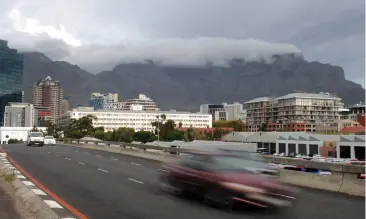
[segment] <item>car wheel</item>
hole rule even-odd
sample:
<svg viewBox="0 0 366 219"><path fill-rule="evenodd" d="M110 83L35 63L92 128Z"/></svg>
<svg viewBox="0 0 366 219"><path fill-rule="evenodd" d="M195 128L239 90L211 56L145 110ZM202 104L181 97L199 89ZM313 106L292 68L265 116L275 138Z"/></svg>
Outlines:
<svg viewBox="0 0 366 219"><path fill-rule="evenodd" d="M204 194L203 197L204 202L208 204L218 205L222 207L226 207L228 210L232 210L235 202L232 198L232 195L229 194L229 192L227 192L221 189L216 189L218 188L214 189L211 189Z"/></svg>

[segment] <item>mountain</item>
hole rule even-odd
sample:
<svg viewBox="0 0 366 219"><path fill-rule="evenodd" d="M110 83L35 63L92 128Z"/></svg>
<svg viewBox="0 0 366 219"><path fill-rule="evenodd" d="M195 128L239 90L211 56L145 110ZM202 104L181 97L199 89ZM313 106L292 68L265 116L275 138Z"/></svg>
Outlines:
<svg viewBox="0 0 366 219"><path fill-rule="evenodd" d="M41 53L25 53L24 66L24 81L25 99L29 101L31 97L31 89L34 81L49 76L60 81L65 93L73 107L77 104L86 104L91 92L118 92L121 100L134 97L140 93L146 94L154 99L160 108L165 109L189 110L193 111L198 110L200 104L209 103L236 102L242 102L262 96L279 96L299 90L309 92L327 92L336 93L347 104L352 104L365 100L365 91L361 85L345 79L344 71L341 67L315 62L308 62L303 57L293 54L273 56L273 63L257 62L251 62L247 63L243 60L231 60L229 67L215 67L209 64L203 67L169 67L157 65L153 61L149 61L144 64L123 64L116 66L113 70L104 72L94 75L74 65L60 61L52 61Z"/></svg>

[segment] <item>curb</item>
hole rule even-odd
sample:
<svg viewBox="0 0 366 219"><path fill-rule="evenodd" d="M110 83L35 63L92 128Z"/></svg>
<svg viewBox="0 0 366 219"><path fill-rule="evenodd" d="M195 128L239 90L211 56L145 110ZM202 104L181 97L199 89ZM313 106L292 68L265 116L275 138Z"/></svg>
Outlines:
<svg viewBox="0 0 366 219"><path fill-rule="evenodd" d="M72 214L65 209L58 203L49 196L43 191L36 186L9 162L8 158L6 153L0 153L0 169L1 175L12 175L12 174L16 177L9 183L15 192L15 196L19 198L23 203L28 211L38 219L76 219Z"/></svg>

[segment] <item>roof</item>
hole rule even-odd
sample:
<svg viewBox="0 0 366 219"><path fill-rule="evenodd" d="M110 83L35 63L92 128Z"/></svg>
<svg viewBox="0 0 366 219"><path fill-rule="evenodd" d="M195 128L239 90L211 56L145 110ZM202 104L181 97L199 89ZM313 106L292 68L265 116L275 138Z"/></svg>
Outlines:
<svg viewBox="0 0 366 219"><path fill-rule="evenodd" d="M290 93L292 94L288 94L280 97L275 98L278 100L281 99L300 98L304 98L319 99L341 99L338 97L327 94L323 94L309 93Z"/></svg>
<svg viewBox="0 0 366 219"><path fill-rule="evenodd" d="M212 115L210 114L202 113L198 112L194 113L190 112L169 111L163 111L153 110L149 111L141 110L123 110L107 109L97 110L93 110L92 107L83 107L89 109L83 109L75 108L68 112L84 112L88 113L95 112L101 112L120 113L148 113L161 114L159 115L166 114L187 114L204 115Z"/></svg>
<svg viewBox="0 0 366 219"><path fill-rule="evenodd" d="M264 102L271 100L271 98L267 97L259 97L261 98L257 98L243 103L245 104L249 103Z"/></svg>

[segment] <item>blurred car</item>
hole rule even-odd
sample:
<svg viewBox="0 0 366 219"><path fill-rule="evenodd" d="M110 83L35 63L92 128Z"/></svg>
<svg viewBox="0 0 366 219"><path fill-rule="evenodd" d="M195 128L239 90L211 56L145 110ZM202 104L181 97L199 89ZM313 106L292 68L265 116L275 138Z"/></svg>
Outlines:
<svg viewBox="0 0 366 219"><path fill-rule="evenodd" d="M226 154L192 154L184 157L176 162L165 164L164 167L166 171L161 176L162 188L167 191L172 191L182 194L189 194L203 199L205 202L225 205L231 208L237 203L248 204L260 207L272 207L276 208L292 206L293 201L297 199L294 196L296 192L293 188L280 182L278 178L279 173L277 169L265 163L260 154L256 153L246 153L246 155L242 154L238 155Z"/></svg>
<svg viewBox="0 0 366 219"><path fill-rule="evenodd" d="M54 137L52 136L45 136L44 139L44 145L56 146L54 145L56 145L56 141Z"/></svg>

